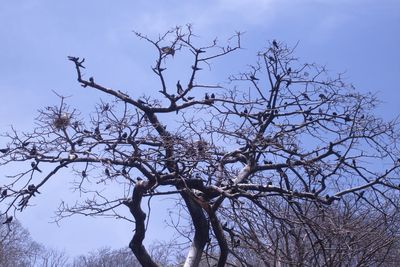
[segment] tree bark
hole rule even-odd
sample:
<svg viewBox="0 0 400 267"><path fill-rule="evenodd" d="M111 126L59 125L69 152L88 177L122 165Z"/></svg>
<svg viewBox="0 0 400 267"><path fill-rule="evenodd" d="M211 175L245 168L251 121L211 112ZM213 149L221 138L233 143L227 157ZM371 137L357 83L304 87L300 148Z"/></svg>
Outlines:
<svg viewBox="0 0 400 267"><path fill-rule="evenodd" d="M135 187L133 192L132 201L128 202L128 201L123 203L128 206L130 210L135 219L136 228L135 233L129 245L130 248L142 266L151 267L159 267L151 258L146 249L142 243L145 237L145 222L146 214L142 210L140 205L143 195L145 191L145 182L138 182Z"/></svg>
<svg viewBox="0 0 400 267"><path fill-rule="evenodd" d="M222 267L225 266L227 260L228 254L228 245L225 237L223 231L222 227L214 211L211 211L209 214L210 220L214 234L215 234L220 250L220 255L218 261L218 267Z"/></svg>
<svg viewBox="0 0 400 267"><path fill-rule="evenodd" d="M209 239L209 226L205 215L201 206L200 206L192 199L188 193L182 192L181 194L185 202L190 214L195 230L195 232L193 240L184 264L184 267L195 267L199 266L204 248Z"/></svg>

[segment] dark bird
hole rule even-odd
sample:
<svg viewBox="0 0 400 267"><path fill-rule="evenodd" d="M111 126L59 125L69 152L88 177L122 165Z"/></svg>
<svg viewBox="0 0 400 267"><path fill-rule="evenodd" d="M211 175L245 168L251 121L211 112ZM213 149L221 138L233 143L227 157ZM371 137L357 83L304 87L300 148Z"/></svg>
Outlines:
<svg viewBox="0 0 400 267"><path fill-rule="evenodd" d="M141 177L137 177L137 181L142 181L143 179Z"/></svg>
<svg viewBox="0 0 400 267"><path fill-rule="evenodd" d="M37 170L35 171L43 172L36 166L38 165L34 162L31 162L32 171L33 170Z"/></svg>
<svg viewBox="0 0 400 267"><path fill-rule="evenodd" d="M171 47L165 46L167 47L162 47L161 50L164 54L169 55L170 55L174 56L175 52L175 50Z"/></svg>
<svg viewBox="0 0 400 267"><path fill-rule="evenodd" d="M35 156L37 153L37 149L35 145L34 144L31 150L30 149L30 154L31 156Z"/></svg>
<svg viewBox="0 0 400 267"><path fill-rule="evenodd" d="M0 149L0 152L2 153L6 153L11 149L7 148L2 148L4 149Z"/></svg>
<svg viewBox="0 0 400 267"><path fill-rule="evenodd" d="M110 124L106 125L106 126L104 130L109 130L111 128L111 124Z"/></svg>
<svg viewBox="0 0 400 267"><path fill-rule="evenodd" d="M268 57L268 58L271 62L275 62L275 59L271 56Z"/></svg>
<svg viewBox="0 0 400 267"><path fill-rule="evenodd" d="M254 76L255 75L250 75L250 79L253 80L260 80Z"/></svg>
<svg viewBox="0 0 400 267"><path fill-rule="evenodd" d="M345 122L349 122L352 121L350 117L351 116L347 114L344 119Z"/></svg>
<svg viewBox="0 0 400 267"><path fill-rule="evenodd" d="M92 83L94 83L94 78L92 77L89 78L90 83L94 84Z"/></svg>
<svg viewBox="0 0 400 267"><path fill-rule="evenodd" d="M292 82L293 81L290 80L286 81L286 88L290 86Z"/></svg>
<svg viewBox="0 0 400 267"><path fill-rule="evenodd" d="M202 68L197 67L193 65L191 66L194 71L202 70Z"/></svg>
<svg viewBox="0 0 400 267"><path fill-rule="evenodd" d="M84 169L81 173L81 174L83 178L87 177L87 174L85 170Z"/></svg>
<svg viewBox="0 0 400 267"><path fill-rule="evenodd" d="M2 197L6 197L7 195L7 189L4 189L2 193Z"/></svg>
<svg viewBox="0 0 400 267"><path fill-rule="evenodd" d="M188 97L186 98L190 101L194 99L194 97Z"/></svg>
<svg viewBox="0 0 400 267"><path fill-rule="evenodd" d="M302 93L302 95L306 100L310 101L310 99L307 93Z"/></svg>
<svg viewBox="0 0 400 267"><path fill-rule="evenodd" d="M96 139L101 140L103 139L100 133L100 131L99 126L97 126L94 131L95 135L96 135Z"/></svg>
<svg viewBox="0 0 400 267"><path fill-rule="evenodd" d="M211 95L211 99L215 99L215 94L213 92Z"/></svg>
<svg viewBox="0 0 400 267"><path fill-rule="evenodd" d="M22 143L22 146L25 147L29 145L31 143L28 141L26 141Z"/></svg>
<svg viewBox="0 0 400 267"><path fill-rule="evenodd" d="M124 139L126 139L128 136L129 135L125 132L124 132L121 137Z"/></svg>
<svg viewBox="0 0 400 267"><path fill-rule="evenodd" d="M80 147L83 143L84 139L83 138L79 138L77 141L77 143Z"/></svg>
<svg viewBox="0 0 400 267"><path fill-rule="evenodd" d="M245 108L243 112L245 114L249 113L248 112L247 108Z"/></svg>
<svg viewBox="0 0 400 267"><path fill-rule="evenodd" d="M337 113L335 112L332 113L333 116L337 116Z"/></svg>
<svg viewBox="0 0 400 267"><path fill-rule="evenodd" d="M105 173L109 178L110 176L110 172L108 168L105 169Z"/></svg>
<svg viewBox="0 0 400 267"><path fill-rule="evenodd" d="M210 98L207 92L205 95L205 100L209 100Z"/></svg>
<svg viewBox="0 0 400 267"><path fill-rule="evenodd" d="M323 94L322 93L320 94L319 95L320 99L324 100L324 99L328 98Z"/></svg>
<svg viewBox="0 0 400 267"><path fill-rule="evenodd" d="M181 85L179 79L176 85L177 89L177 94L180 95L184 93L184 91Z"/></svg>
<svg viewBox="0 0 400 267"><path fill-rule="evenodd" d="M3 224L8 224L12 222L13 218L13 216L9 216L11 217L6 217L5 223L4 221Z"/></svg>
<svg viewBox="0 0 400 267"><path fill-rule="evenodd" d="M36 188L34 184L30 184L28 187L28 191L32 191L30 192L35 191Z"/></svg>
<svg viewBox="0 0 400 267"><path fill-rule="evenodd" d="M39 192L34 184L30 184L28 187L28 191L32 193L36 193L40 194L40 192Z"/></svg>
<svg viewBox="0 0 400 267"><path fill-rule="evenodd" d="M127 175L127 172L125 168L124 169L123 167L122 172L123 175Z"/></svg>
<svg viewBox="0 0 400 267"><path fill-rule="evenodd" d="M272 43L275 48L279 48L278 44L276 40L275 41L274 39Z"/></svg>
<svg viewBox="0 0 400 267"><path fill-rule="evenodd" d="M106 104L102 106L102 112L108 111L110 108L109 104L107 102Z"/></svg>
<svg viewBox="0 0 400 267"><path fill-rule="evenodd" d="M290 66L287 70L287 74L290 74L292 70Z"/></svg>

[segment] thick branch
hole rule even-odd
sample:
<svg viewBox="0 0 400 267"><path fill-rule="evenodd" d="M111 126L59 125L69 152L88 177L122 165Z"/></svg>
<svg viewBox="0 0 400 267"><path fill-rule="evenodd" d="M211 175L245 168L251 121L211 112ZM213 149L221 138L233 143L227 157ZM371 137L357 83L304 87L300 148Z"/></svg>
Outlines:
<svg viewBox="0 0 400 267"><path fill-rule="evenodd" d="M181 194L186 204L193 222L194 228L195 228L195 232L191 247L190 248L184 266L185 267L199 266L199 265L204 248L209 239L209 226L206 217L203 212L202 208L192 199L188 192L184 191Z"/></svg>
<svg viewBox="0 0 400 267"><path fill-rule="evenodd" d="M142 266L156 267L158 266L151 258L146 249L142 243L145 237L145 222L146 214L142 210L140 205L143 195L146 191L145 182L138 182L135 187L132 198L132 202L126 201L124 204L128 206L130 210L136 221L135 226L136 226L135 233L129 245L129 246Z"/></svg>

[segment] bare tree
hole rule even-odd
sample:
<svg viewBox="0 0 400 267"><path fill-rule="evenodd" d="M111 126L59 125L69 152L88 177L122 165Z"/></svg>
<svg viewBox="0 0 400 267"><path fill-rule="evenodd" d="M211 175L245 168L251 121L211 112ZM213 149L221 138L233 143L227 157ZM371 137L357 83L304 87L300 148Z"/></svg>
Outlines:
<svg viewBox="0 0 400 267"><path fill-rule="evenodd" d="M12 266L29 266L30 263L40 251L40 245L35 242L31 239L28 231L22 227L18 221L13 221L8 225L3 224L0 226L0 230L2 238L0 244L0 265L5 267ZM5 221L5 219L2 215L0 218ZM12 227L13 231L10 231L10 227Z"/></svg>
<svg viewBox="0 0 400 267"><path fill-rule="evenodd" d="M65 252L66 251L61 251L56 249L48 248L41 246L41 249L40 254L38 254L33 262L31 260L31 266L55 267L64 267L70 266L68 262L69 262L69 258Z"/></svg>
<svg viewBox="0 0 400 267"><path fill-rule="evenodd" d="M21 226L21 224L16 220L12 220L12 222L5 224L0 224L0 231L2 239L0 241L0 266L7 267L11 267L40 266L49 267L53 266L62 267L67 265L68 258L64 252L47 248L33 240L27 230ZM3 222L7 219L2 216L0 218Z"/></svg>
<svg viewBox="0 0 400 267"><path fill-rule="evenodd" d="M238 210L225 210L224 218L228 219L224 228L230 238L232 252L230 257L236 266L397 266L397 257L400 247L400 227L398 210L394 209L388 205L384 213L376 210L372 210L362 202L357 202L346 198L327 207L320 206L313 202L298 202L295 207L286 202L275 202L263 203L265 207L273 213L266 213L261 209L250 202L243 204Z"/></svg>
<svg viewBox="0 0 400 267"><path fill-rule="evenodd" d="M24 170L11 176L13 181L3 186L1 202L7 205L4 214L9 217L16 210L23 210L32 198L45 189L46 183L67 167L72 166L78 178L74 188L87 196L87 200L72 206L62 203L58 214L60 218L74 214L83 214L93 216L113 216L131 221L136 227L129 247L143 266L158 266L143 244L146 232L146 215L141 206L144 198L168 195L179 196L180 205L188 214L193 232L184 266L198 266L205 255L221 266L232 263L227 259L241 243L231 244L224 222L229 219L227 211L233 212L245 205L254 206L278 221L285 220L268 207L268 203L286 201L297 217L315 214L301 212L303 202L322 207L334 205L344 197L350 197L384 214L390 204L392 209L399 205L388 197L398 192L399 154L397 147L398 134L396 121L386 122L374 116L373 109L378 102L372 94L359 94L338 75L332 78L323 67L313 64L302 64L295 58L293 49L280 42L272 41L266 49L258 54L258 61L244 72L231 76L229 85L202 83L198 75L214 61L241 49L241 34L237 33L222 47L216 40L205 46L197 46L192 27L173 29L155 39L136 33L138 37L152 45L157 55L152 70L159 82L159 88L151 95L140 96L101 84L94 77L84 78L85 59L77 57L69 57L76 70L78 82L83 88L100 91L114 100L101 102L89 119L68 105L61 96L61 104L42 109L36 121L39 126L30 133L20 133L14 130L6 134L10 141L1 151L1 165L18 162ZM178 55L192 58L192 64L186 74L172 82L167 69ZM103 189L113 184L120 185L121 195L117 196ZM124 214L124 205L130 212L134 220ZM323 261L330 262L328 255L323 254ZM310 231L318 237L318 232L311 226ZM245 222L246 218L238 217L236 221Z"/></svg>
<svg viewBox="0 0 400 267"><path fill-rule="evenodd" d="M98 267L102 266L107 267L107 266L124 267L130 267L141 266L135 259L131 251L129 251L126 249L121 249L113 250L109 248L103 248L96 251L91 252L87 255L82 255L74 259L72 266L75 267Z"/></svg>

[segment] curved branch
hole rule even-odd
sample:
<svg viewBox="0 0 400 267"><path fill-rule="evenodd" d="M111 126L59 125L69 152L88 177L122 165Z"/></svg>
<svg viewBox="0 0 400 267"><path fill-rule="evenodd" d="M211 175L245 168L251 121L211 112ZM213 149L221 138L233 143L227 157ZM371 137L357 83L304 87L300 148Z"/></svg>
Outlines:
<svg viewBox="0 0 400 267"><path fill-rule="evenodd" d="M135 233L129 245L129 246L142 266L159 267L151 258L146 249L142 243L145 237L145 222L146 214L142 210L140 205L143 195L146 191L146 183L141 181L137 183L133 192L132 199L131 201L125 201L124 204L129 207L130 211L135 219L135 224L136 228Z"/></svg>
<svg viewBox="0 0 400 267"><path fill-rule="evenodd" d="M209 226L205 215L203 212L202 207L197 204L191 197L188 192L182 190L181 195L185 202L189 211L190 215L192 219L195 230L195 232L193 240L184 264L184 267L190 267L199 266L199 265L204 248L206 244L209 240Z"/></svg>

